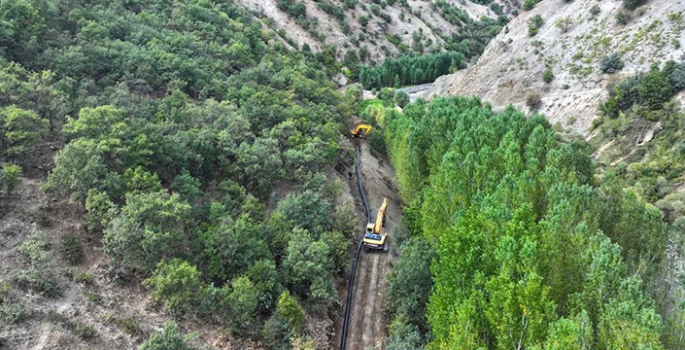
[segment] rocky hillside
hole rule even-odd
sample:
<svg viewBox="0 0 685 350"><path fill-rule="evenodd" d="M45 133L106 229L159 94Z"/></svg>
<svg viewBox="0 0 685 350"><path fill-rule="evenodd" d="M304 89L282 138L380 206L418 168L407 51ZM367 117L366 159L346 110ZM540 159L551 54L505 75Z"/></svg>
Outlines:
<svg viewBox="0 0 685 350"><path fill-rule="evenodd" d="M438 95L476 95L500 108L510 103L527 110L541 98L537 107L553 121L588 134L600 102L608 97L607 87L616 81L647 70L653 62L662 63L668 60L680 60L685 52L684 21L685 2L676 0L652 0L633 10L627 10L621 0L577 0L570 2L563 0L543 0L532 9L523 13L511 21L489 45L477 63L465 70L440 78L424 96L428 97ZM614 74L603 73L600 68L602 59L616 53L625 66Z"/></svg>
<svg viewBox="0 0 685 350"><path fill-rule="evenodd" d="M518 1L514 0L438 0L381 0L237 0L260 18L264 24L278 33L288 41L291 46L301 48L306 45L314 52L321 52L330 49L338 60L343 60L345 54L350 50L359 51L363 61L369 63L382 62L385 57L394 57L403 53L416 52L420 53L437 51L446 48L448 37L453 33L458 32L465 22L460 16L466 15L476 21L486 16L496 20L500 15L511 17L518 7Z"/></svg>

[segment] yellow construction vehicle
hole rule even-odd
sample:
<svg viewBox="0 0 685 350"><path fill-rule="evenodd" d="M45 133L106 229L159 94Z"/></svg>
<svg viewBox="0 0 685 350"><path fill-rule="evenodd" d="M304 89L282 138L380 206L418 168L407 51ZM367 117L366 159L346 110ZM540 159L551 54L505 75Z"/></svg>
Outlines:
<svg viewBox="0 0 685 350"><path fill-rule="evenodd" d="M360 138L364 136L369 134L372 130L372 126L368 124L363 124L363 123L355 126L355 128L350 131L351 136L354 138Z"/></svg>
<svg viewBox="0 0 685 350"><path fill-rule="evenodd" d="M379 210L375 223L371 222L368 223L367 226L363 241L363 245L365 249L386 250L386 242L387 234L383 232L385 221L387 206L387 198L385 198Z"/></svg>

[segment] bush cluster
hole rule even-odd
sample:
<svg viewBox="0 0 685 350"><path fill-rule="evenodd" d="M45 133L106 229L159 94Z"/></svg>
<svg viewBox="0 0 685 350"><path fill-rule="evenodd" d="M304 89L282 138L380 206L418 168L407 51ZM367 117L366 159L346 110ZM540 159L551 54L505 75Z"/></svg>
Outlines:
<svg viewBox="0 0 685 350"><path fill-rule="evenodd" d="M633 10L647 2L647 0L623 0L624 7L630 10Z"/></svg>
<svg viewBox="0 0 685 350"><path fill-rule="evenodd" d="M79 264L83 257L83 249L81 241L78 235L74 232L70 232L61 236L59 250L62 257L67 261L72 264Z"/></svg>
<svg viewBox="0 0 685 350"><path fill-rule="evenodd" d="M640 74L615 84L610 92L610 99L600 105L600 110L605 117L613 118L617 118L621 111L625 111L635 105L639 105L652 110L657 110L663 108L664 103L671 99L674 94L685 89L685 63L677 63L673 61L669 61L664 66L662 70L658 65L653 65L647 74Z"/></svg>
<svg viewBox="0 0 685 350"><path fill-rule="evenodd" d="M20 177L10 161L21 165L22 156L50 131L64 135L65 146L57 155L44 190L52 197L70 199L86 208L89 232L102 236L102 249L115 263L117 272L131 267L152 276L147 284L155 298L176 312L188 311L223 322L223 326L238 336L261 338L264 324L275 314L280 294L287 289L296 301L325 312L335 299L335 275L342 272L351 235L349 223L355 222L352 206L339 204L340 185L327 180L324 170L339 164L352 164L352 155L341 135L360 98L337 93L326 70L337 71L335 49L326 46L320 53L288 51L249 11L235 2L176 0L163 6L158 1L102 2L95 6L85 1L3 1L0 13L0 78L0 152L2 192L11 191ZM8 279L18 288L55 296L61 291L56 279L42 268L49 252L35 239L23 249L32 268ZM66 261L77 264L83 253L77 235L68 234L60 239L59 250ZM298 21L312 23L301 0L279 0L276 5ZM320 7L338 19L344 14L335 1L318 1ZM70 278L88 284L92 276L73 271ZM131 274L112 273L117 280L132 281ZM355 65L359 58L350 52L346 61ZM284 182L294 193L276 191Z"/></svg>
<svg viewBox="0 0 685 350"><path fill-rule="evenodd" d="M0 169L0 190L4 190L7 195L10 195L21 181L22 169L18 165L12 164L7 163L2 165Z"/></svg>
<svg viewBox="0 0 685 350"><path fill-rule="evenodd" d="M387 58L382 66L372 66L362 68L360 75L360 82L367 89L397 86L398 85L415 85L430 82L434 80L438 77L449 73L457 69L465 68L465 58L463 54L456 52L441 52L443 53L415 56L403 56L395 59L391 58Z"/></svg>
<svg viewBox="0 0 685 350"><path fill-rule="evenodd" d="M541 15L538 14L529 19L528 24L528 37L532 37L538 34L540 28L543 26L544 22L541 16Z"/></svg>
<svg viewBox="0 0 685 350"><path fill-rule="evenodd" d="M619 53L614 53L609 55L604 56L600 61L600 70L605 73L609 74L613 74L623 69L624 65L623 60L622 62L621 57Z"/></svg>

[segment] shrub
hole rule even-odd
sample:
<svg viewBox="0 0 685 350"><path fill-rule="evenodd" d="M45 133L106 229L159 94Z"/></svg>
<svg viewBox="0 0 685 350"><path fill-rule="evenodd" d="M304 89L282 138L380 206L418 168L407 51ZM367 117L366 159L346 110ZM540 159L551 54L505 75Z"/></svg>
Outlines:
<svg viewBox="0 0 685 350"><path fill-rule="evenodd" d="M96 292L90 292L86 294L89 301L96 303L99 303L102 299L101 295Z"/></svg>
<svg viewBox="0 0 685 350"><path fill-rule="evenodd" d="M378 5L374 4L370 6L371 13L372 13L377 16L381 15L380 14L380 12L381 8Z"/></svg>
<svg viewBox="0 0 685 350"><path fill-rule="evenodd" d="M118 320L116 322L123 330L127 334L133 336L137 336L142 334L143 332L140 326L139 319L135 316L129 316Z"/></svg>
<svg viewBox="0 0 685 350"><path fill-rule="evenodd" d="M23 319L26 315L25 309L17 303L4 303L0 305L0 312L1 320L9 324L17 323Z"/></svg>
<svg viewBox="0 0 685 350"><path fill-rule="evenodd" d="M573 25L573 21L571 17L565 17L556 21L556 26L564 33L568 32L568 31Z"/></svg>
<svg viewBox="0 0 685 350"><path fill-rule="evenodd" d="M537 109L539 106L541 102L541 96L537 93L531 93L526 96L525 101L526 106L527 106L532 110Z"/></svg>
<svg viewBox="0 0 685 350"><path fill-rule="evenodd" d="M139 350L194 350L187 342L190 338L190 337L182 335L177 324L172 322L165 323L163 332L152 334L149 339L142 344L139 348Z"/></svg>
<svg viewBox="0 0 685 350"><path fill-rule="evenodd" d="M624 6L626 9L633 10L647 2L647 0L623 0Z"/></svg>
<svg viewBox="0 0 685 350"><path fill-rule="evenodd" d="M619 24L623 25L627 24L628 20L628 17L622 12L618 12L614 17Z"/></svg>
<svg viewBox="0 0 685 350"><path fill-rule="evenodd" d="M524 5L523 3L523 8L525 11L529 11L530 10L534 7L537 2L534 0L525 0Z"/></svg>
<svg viewBox="0 0 685 350"><path fill-rule="evenodd" d="M86 271L82 271L74 269L69 269L66 274L69 279L76 283L83 284L92 284L94 281L94 275L91 273Z"/></svg>
<svg viewBox="0 0 685 350"><path fill-rule="evenodd" d="M32 266L40 266L46 263L51 259L52 255L50 251L50 241L45 233L34 228L34 229L31 233L18 249L19 252L27 258Z"/></svg>
<svg viewBox="0 0 685 350"><path fill-rule="evenodd" d="M642 104L652 109L660 109L666 101L668 101L672 96L674 92L668 76L656 66L652 66L649 73L645 75L637 89Z"/></svg>
<svg viewBox="0 0 685 350"><path fill-rule="evenodd" d="M395 92L394 100L395 104L401 108L404 108L410 101L410 97L405 91L399 90Z"/></svg>
<svg viewBox="0 0 685 350"><path fill-rule="evenodd" d="M609 55L604 56L600 61L600 70L604 73L613 74L621 70L625 66L618 53L614 53Z"/></svg>
<svg viewBox="0 0 685 350"><path fill-rule="evenodd" d="M76 233L70 232L60 237L60 246L59 250L62 257L70 263L73 264L77 264L81 262L83 257L83 251L81 241Z"/></svg>
<svg viewBox="0 0 685 350"><path fill-rule="evenodd" d="M24 309L17 300L13 300L11 293L11 287L8 283L4 282L0 282L0 316L3 321L9 324L18 322L22 319L25 313Z"/></svg>
<svg viewBox="0 0 685 350"><path fill-rule="evenodd" d="M16 165L7 163L9 164L4 164L0 170L0 190L4 189L6 194L10 195L18 184L21 182L22 168Z"/></svg>
<svg viewBox="0 0 685 350"><path fill-rule="evenodd" d="M93 326L78 322L80 323L76 323L76 325L74 329L74 334L78 336L80 338L84 340L92 339L96 337L97 335L97 330Z"/></svg>
<svg viewBox="0 0 685 350"><path fill-rule="evenodd" d="M528 34L531 38L532 37L538 34L539 30L539 28L545 23L540 15L535 15L535 16L530 19L529 19L528 23L529 23L528 30Z"/></svg>
<svg viewBox="0 0 685 350"><path fill-rule="evenodd" d="M543 74L543 81L548 84L554 79L554 75L551 67L548 66L544 73Z"/></svg>
<svg viewBox="0 0 685 350"><path fill-rule="evenodd" d="M288 322L274 314L268 319L263 328L262 333L263 343L268 349L275 350L291 350L289 340L296 334Z"/></svg>
<svg viewBox="0 0 685 350"><path fill-rule="evenodd" d="M596 4L592 6L590 10L590 13L594 16L598 15L601 11L601 8Z"/></svg>
<svg viewBox="0 0 685 350"><path fill-rule="evenodd" d="M58 283L49 275L40 272L34 268L23 271L16 275L15 275L10 279L11 283L20 288L26 290L32 290L43 294L49 297L57 297L61 295L61 289Z"/></svg>

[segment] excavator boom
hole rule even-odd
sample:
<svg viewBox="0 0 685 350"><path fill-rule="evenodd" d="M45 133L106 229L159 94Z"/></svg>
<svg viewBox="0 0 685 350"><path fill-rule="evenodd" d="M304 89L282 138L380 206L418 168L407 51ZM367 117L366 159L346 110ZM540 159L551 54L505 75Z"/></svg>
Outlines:
<svg viewBox="0 0 685 350"><path fill-rule="evenodd" d="M358 124L354 129L350 131L351 136L354 137L360 138L364 136L364 135L368 135L372 130L372 126L368 124Z"/></svg>
<svg viewBox="0 0 685 350"><path fill-rule="evenodd" d="M387 198L385 198L380 208L376 219L376 223L374 228L374 232L380 234L383 228L385 221L385 217L387 206Z"/></svg>

